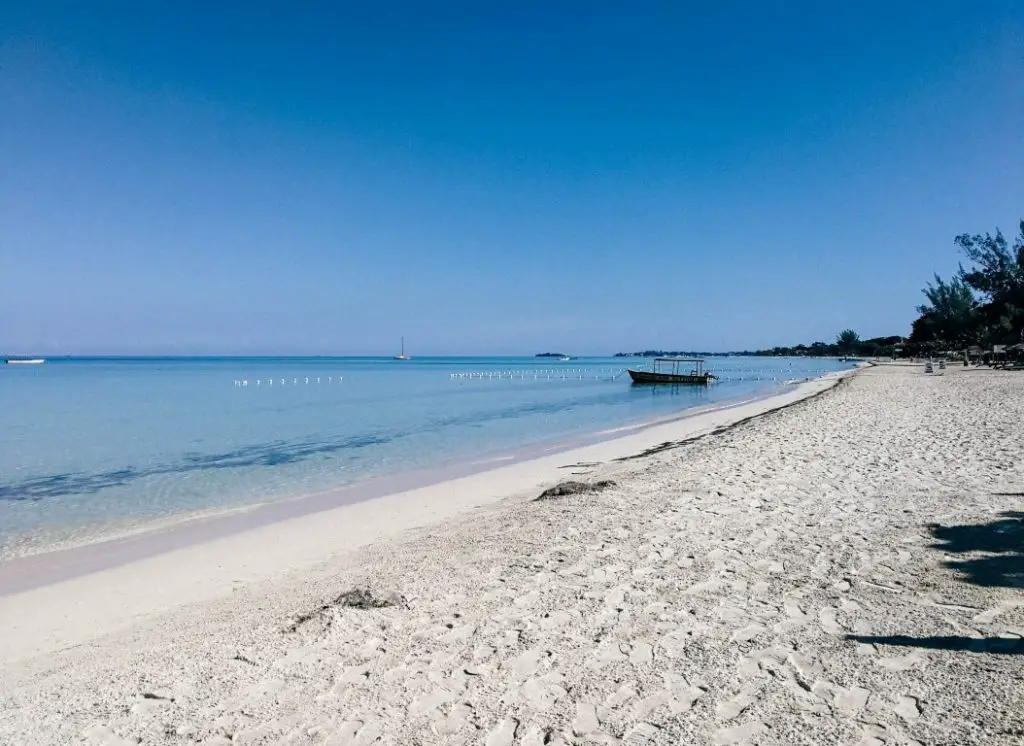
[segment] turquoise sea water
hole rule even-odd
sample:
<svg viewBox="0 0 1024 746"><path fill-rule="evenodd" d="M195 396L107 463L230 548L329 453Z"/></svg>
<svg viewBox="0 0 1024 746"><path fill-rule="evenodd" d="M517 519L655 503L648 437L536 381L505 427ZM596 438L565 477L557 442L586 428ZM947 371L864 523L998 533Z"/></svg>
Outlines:
<svg viewBox="0 0 1024 746"><path fill-rule="evenodd" d="M352 483L366 478L487 456L677 413L688 408L749 395L788 380L810 377L851 366L834 360L743 358L713 358L708 366L723 379L711 387L636 387L622 371L646 362L591 358L566 362L529 358L420 358L404 362L378 358L315 358L56 359L41 366L0 366L0 555L17 553L28 537L74 532L81 538L93 527L275 500Z"/></svg>

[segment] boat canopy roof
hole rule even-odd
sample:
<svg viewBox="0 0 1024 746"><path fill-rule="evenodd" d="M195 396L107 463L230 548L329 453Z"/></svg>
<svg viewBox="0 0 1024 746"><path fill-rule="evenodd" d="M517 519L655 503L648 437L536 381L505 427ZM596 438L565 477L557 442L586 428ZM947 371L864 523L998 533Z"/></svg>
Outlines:
<svg viewBox="0 0 1024 746"><path fill-rule="evenodd" d="M691 358L669 357L656 357L655 360L657 362L680 362L703 363L705 359L697 358Z"/></svg>

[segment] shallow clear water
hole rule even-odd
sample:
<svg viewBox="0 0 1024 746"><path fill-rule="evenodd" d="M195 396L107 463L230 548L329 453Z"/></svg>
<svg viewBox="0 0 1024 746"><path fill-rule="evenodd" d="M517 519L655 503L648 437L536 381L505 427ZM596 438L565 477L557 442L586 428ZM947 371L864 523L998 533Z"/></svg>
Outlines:
<svg viewBox="0 0 1024 746"><path fill-rule="evenodd" d="M378 475L434 466L598 431L744 395L793 379L815 376L851 365L823 359L716 358L708 366L723 379L711 387L636 387L623 372L627 364L644 365L643 361L592 358L565 362L528 358L422 358L404 362L375 358L265 358L151 359L54 359L41 366L0 366L0 549L7 553L27 535L255 503L317 491Z"/></svg>

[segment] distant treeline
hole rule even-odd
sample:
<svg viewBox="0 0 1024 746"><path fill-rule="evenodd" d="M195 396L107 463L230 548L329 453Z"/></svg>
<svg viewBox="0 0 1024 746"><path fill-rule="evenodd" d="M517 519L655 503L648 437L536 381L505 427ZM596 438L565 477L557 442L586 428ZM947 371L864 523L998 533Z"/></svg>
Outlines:
<svg viewBox="0 0 1024 746"><path fill-rule="evenodd" d="M861 340L858 335L850 330L845 330L838 337L835 343L815 342L809 345L800 344L794 347L777 347L770 349L740 353L755 356L800 356L823 357L890 357L898 355L905 340L899 336L878 337L865 340Z"/></svg>
<svg viewBox="0 0 1024 746"><path fill-rule="evenodd" d="M647 350L631 353L617 352L614 357L705 357L728 356L796 356L819 357L890 357L898 354L905 339L899 336L882 337L863 340L852 330L846 330L837 337L836 343L815 342L809 345L803 344L791 347L780 346L768 349L722 352Z"/></svg>

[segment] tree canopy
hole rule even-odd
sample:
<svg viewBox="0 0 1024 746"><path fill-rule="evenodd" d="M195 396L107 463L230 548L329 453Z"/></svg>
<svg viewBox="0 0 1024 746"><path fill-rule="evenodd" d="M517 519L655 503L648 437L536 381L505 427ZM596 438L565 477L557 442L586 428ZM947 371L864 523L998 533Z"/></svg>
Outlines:
<svg viewBox="0 0 1024 746"><path fill-rule="evenodd" d="M998 228L994 234L963 234L956 237L954 243L971 265L946 281L937 275L923 290L928 302L918 307L919 317L912 323L911 343L959 349L969 345L1007 344L1024 341L1024 220L1020 220L1020 234L1011 246Z"/></svg>
<svg viewBox="0 0 1024 746"><path fill-rule="evenodd" d="M837 337L836 343L841 348L845 350L850 350L860 343L860 339L859 334L852 329L849 328L842 331Z"/></svg>
<svg viewBox="0 0 1024 746"><path fill-rule="evenodd" d="M1024 220L1020 220L1019 233L1011 247L997 228L996 234L974 235L963 234L955 238L955 243L973 264L971 270L964 273L964 281L980 295L979 320L985 328L986 335L992 343L1024 341Z"/></svg>
<svg viewBox="0 0 1024 746"><path fill-rule="evenodd" d="M977 324L976 315L977 304L971 289L965 282L962 271L947 282L936 274L933 283L928 283L923 291L929 302L917 307L920 317L913 322L911 340L921 342L941 342L961 347L967 344L976 330Z"/></svg>

